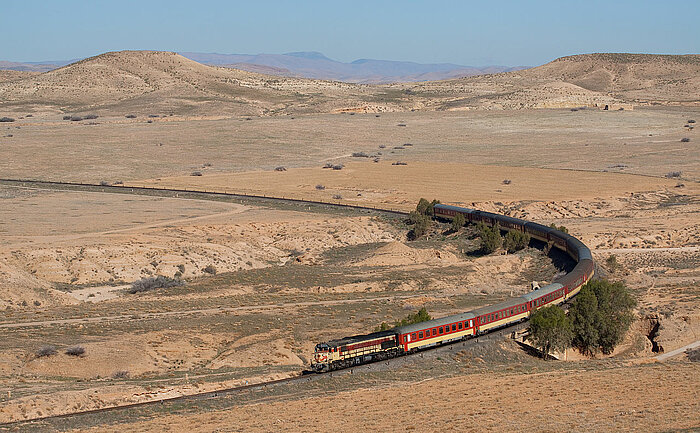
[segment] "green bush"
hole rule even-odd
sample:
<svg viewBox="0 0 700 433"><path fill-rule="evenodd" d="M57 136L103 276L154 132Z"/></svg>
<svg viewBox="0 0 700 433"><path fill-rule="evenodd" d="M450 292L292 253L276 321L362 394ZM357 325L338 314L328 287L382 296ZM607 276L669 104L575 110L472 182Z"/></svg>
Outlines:
<svg viewBox="0 0 700 433"><path fill-rule="evenodd" d="M521 250L525 248L529 245L530 240L530 236L529 234L514 230L510 230L505 237L503 245L506 250L511 253Z"/></svg>
<svg viewBox="0 0 700 433"><path fill-rule="evenodd" d="M460 213L458 213L458 214L454 216L451 223L451 227L452 231L456 232L458 231L465 225L466 221L464 216Z"/></svg>
<svg viewBox="0 0 700 433"><path fill-rule="evenodd" d="M390 325L383 321L376 329L375 327L375 332L388 330L397 327L432 320L432 318L427 311L426 307L423 307L415 313L407 315L406 317L400 320L395 321L393 325Z"/></svg>
<svg viewBox="0 0 700 433"><path fill-rule="evenodd" d="M416 211L421 215L434 216L434 206L440 202L434 199L430 203L426 198L421 198L418 203L416 207Z"/></svg>
<svg viewBox="0 0 700 433"><path fill-rule="evenodd" d="M408 235L408 240L414 240L419 238L426 234L430 227L431 219L426 215L421 214L417 211L413 211L409 213L409 223L413 226Z"/></svg>
<svg viewBox="0 0 700 433"><path fill-rule="evenodd" d="M571 346L574 337L572 323L563 310L558 305L551 305L539 309L532 313L530 319L528 340L532 341L533 345L542 350L545 356L553 350L562 351Z"/></svg>
<svg viewBox="0 0 700 433"><path fill-rule="evenodd" d="M568 229L564 226L558 226L554 223L551 223L549 227L560 231L564 233L569 233Z"/></svg>
<svg viewBox="0 0 700 433"><path fill-rule="evenodd" d="M482 222L477 224L477 228L481 241L481 250L485 253L489 254L494 252L501 248L503 244L503 239L500 233L500 226L497 224L492 227L489 227Z"/></svg>
<svg viewBox="0 0 700 433"><path fill-rule="evenodd" d="M599 351L605 354L610 354L618 344L622 341L634 318L633 312L636 302L622 282L611 283L606 280L595 280L589 282L576 297L569 312L573 327L574 333L573 345L577 347L582 354L593 355Z"/></svg>

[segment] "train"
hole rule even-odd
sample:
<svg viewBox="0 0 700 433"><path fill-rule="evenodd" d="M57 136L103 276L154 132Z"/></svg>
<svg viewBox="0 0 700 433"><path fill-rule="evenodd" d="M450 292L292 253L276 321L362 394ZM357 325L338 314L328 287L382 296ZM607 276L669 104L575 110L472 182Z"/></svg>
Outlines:
<svg viewBox="0 0 700 433"><path fill-rule="evenodd" d="M494 330L527 320L534 311L545 306L564 303L577 294L594 275L595 265L590 249L578 239L556 228L504 215L444 204L436 204L433 208L435 219L451 220L460 213L468 223L483 223L489 226L499 225L502 230L514 230L529 234L531 238L544 242L550 248L557 248L571 257L577 263L573 270L554 282L523 295L467 312L363 335L352 336L316 344L310 368L318 374L371 362L385 360L437 346L475 337Z"/></svg>

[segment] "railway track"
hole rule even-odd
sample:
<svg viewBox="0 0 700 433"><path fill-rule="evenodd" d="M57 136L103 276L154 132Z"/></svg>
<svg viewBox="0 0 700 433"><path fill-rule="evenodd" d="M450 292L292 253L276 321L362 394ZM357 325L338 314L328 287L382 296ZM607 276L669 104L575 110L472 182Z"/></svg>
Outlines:
<svg viewBox="0 0 700 433"><path fill-rule="evenodd" d="M63 420L104 413L128 410L151 405L164 404L189 403L240 393L264 389L305 381L316 381L329 377L353 374L355 370L378 370L395 367L425 356L426 353L435 354L492 341L499 337L516 332L526 327L523 323L516 323L492 331L487 334L451 343L384 361L380 361L359 365L351 368L319 374L304 370L299 376L201 393L133 403L116 406L58 415L51 415L37 418L0 424L1 429L29 427L33 424L55 420ZM282 203L300 206L312 206L330 209L343 209L397 216L405 216L409 213L401 210L323 201L230 192L134 186L90 184L86 183L47 181L23 179L0 179L0 185L28 188L102 193L133 194L164 197L216 200L232 200L244 203L269 204L278 204ZM5 324L7 328L13 325Z"/></svg>

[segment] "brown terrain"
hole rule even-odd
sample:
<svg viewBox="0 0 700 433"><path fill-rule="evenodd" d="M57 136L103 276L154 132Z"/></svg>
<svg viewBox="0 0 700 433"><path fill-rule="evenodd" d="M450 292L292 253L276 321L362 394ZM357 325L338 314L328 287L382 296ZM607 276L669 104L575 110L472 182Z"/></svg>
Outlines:
<svg viewBox="0 0 700 433"><path fill-rule="evenodd" d="M0 417L0 430L189 431L311 431L332 421L354 429L411 430L457 429L571 431L673 431L700 428L698 351L657 360L660 351L667 353L700 340L700 149L694 120L698 119L698 56L590 55L567 57L527 71L436 82L373 86L270 76L202 65L168 52L112 52L42 74L0 72L0 115L16 119L0 125L0 178L122 184L119 195L100 187L84 190L0 181ZM258 200L208 199L183 193L133 194L131 185L208 191L249 193L410 210L421 197L503 213L543 223L563 224L590 247L603 274L626 283L638 301L636 322L614 354L590 359L570 350L563 361L544 361L529 354L510 339L498 337L390 366L215 398L9 426L4 423L161 399L300 375L318 341L372 331L379 323L400 318L424 305L435 318L470 309L527 291L532 281L548 282L564 270L559 260L531 247L515 254L474 255L478 241L469 229L449 234L445 225L434 225L427 237L409 243L405 221L384 215ZM157 275L180 278L184 284L135 294L128 292L134 280ZM78 121L62 120L64 115L97 114L98 118ZM85 349L81 356L67 354L74 345Z"/></svg>

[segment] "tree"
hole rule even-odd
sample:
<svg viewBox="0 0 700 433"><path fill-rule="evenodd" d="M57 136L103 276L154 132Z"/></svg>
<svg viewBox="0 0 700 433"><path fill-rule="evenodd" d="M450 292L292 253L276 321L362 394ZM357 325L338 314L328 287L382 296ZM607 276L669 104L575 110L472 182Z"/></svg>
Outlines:
<svg viewBox="0 0 700 433"><path fill-rule="evenodd" d="M452 231L456 232L458 231L465 225L466 221L462 213L458 213L453 217L452 221L451 226Z"/></svg>
<svg viewBox="0 0 700 433"><path fill-rule="evenodd" d="M431 203L426 198L421 198L418 203L416 207L416 211L421 215L434 216L434 206L440 202L434 199Z"/></svg>
<svg viewBox="0 0 700 433"><path fill-rule="evenodd" d="M532 313L530 319L528 340L532 341L534 345L543 351L544 359L553 350L562 351L571 346L573 338L573 330L571 322L562 309L556 305L552 305L538 309Z"/></svg>
<svg viewBox="0 0 700 433"><path fill-rule="evenodd" d="M511 253L521 250L525 248L529 245L530 239L530 235L516 230L510 230L505 237L503 245L506 250Z"/></svg>
<svg viewBox="0 0 700 433"><path fill-rule="evenodd" d="M417 211L413 211L409 213L409 223L413 225L412 229L408 233L408 240L415 240L426 234L430 226L431 219L426 215L422 214Z"/></svg>
<svg viewBox="0 0 700 433"><path fill-rule="evenodd" d="M482 251L488 254L492 253L496 251L502 247L503 241L500 232L500 226L497 224L490 228L484 223L477 224L477 229L479 230L481 241L481 247Z"/></svg>
<svg viewBox="0 0 700 433"><path fill-rule="evenodd" d="M569 312L574 332L573 344L584 354L593 355L599 351L609 355L614 349L622 340L634 318L633 311L636 302L622 282L611 283L606 280L595 280L589 282L578 294Z"/></svg>

